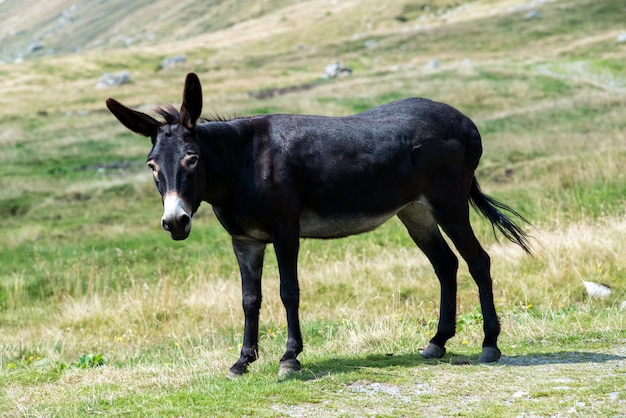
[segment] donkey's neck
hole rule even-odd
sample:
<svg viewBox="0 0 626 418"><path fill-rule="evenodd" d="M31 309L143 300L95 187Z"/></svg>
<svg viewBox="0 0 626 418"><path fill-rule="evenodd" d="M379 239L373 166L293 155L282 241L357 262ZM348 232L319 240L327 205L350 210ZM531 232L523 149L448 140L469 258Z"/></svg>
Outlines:
<svg viewBox="0 0 626 418"><path fill-rule="evenodd" d="M201 149L202 159L204 163L205 185L203 192L202 200L219 207L226 205L233 199L238 179L245 163L246 150L251 144L253 132L247 120L235 120L226 122L207 122L196 126L198 143Z"/></svg>

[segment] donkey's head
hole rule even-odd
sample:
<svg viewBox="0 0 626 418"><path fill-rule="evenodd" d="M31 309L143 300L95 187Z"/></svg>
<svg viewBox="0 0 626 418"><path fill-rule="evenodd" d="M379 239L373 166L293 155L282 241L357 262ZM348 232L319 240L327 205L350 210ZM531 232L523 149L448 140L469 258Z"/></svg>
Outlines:
<svg viewBox="0 0 626 418"><path fill-rule="evenodd" d="M201 202L200 190L203 184L203 169L200 159L200 149L196 141L196 123L202 111L202 95L200 82L196 74L189 73L186 79L183 96L183 102L179 112L172 107L159 109L158 113L165 118L166 122L162 123L144 113L133 110L110 98L106 102L107 107L122 124L133 132L151 138L152 142L152 149L147 158L147 164L152 171L157 189L161 195L164 208L161 224L164 230L169 231L173 240L182 240L188 237L191 229L191 219Z"/></svg>

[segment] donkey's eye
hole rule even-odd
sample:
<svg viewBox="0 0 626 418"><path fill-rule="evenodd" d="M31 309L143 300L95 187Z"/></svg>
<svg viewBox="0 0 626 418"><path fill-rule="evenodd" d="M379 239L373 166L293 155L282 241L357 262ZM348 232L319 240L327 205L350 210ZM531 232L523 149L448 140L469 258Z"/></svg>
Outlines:
<svg viewBox="0 0 626 418"><path fill-rule="evenodd" d="M151 160L147 162L147 165L152 171L153 176L155 183L159 184L159 166L152 160Z"/></svg>
<svg viewBox="0 0 626 418"><path fill-rule="evenodd" d="M195 168L199 160L199 156L196 154L188 154L184 159L184 163L187 168L187 169L192 170Z"/></svg>

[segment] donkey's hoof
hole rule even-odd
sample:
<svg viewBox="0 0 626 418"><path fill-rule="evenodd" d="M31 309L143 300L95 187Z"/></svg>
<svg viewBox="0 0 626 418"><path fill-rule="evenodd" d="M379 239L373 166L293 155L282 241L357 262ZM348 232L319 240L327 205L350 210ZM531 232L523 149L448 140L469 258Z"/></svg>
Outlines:
<svg viewBox="0 0 626 418"><path fill-rule="evenodd" d="M431 359L440 358L444 356L446 352L445 348L442 348L438 346L433 343L429 343L429 344L421 353L421 354L424 358Z"/></svg>
<svg viewBox="0 0 626 418"><path fill-rule="evenodd" d="M282 360L280 363L278 377L285 377L290 374L301 370L301 363L296 359L290 359L286 360Z"/></svg>
<svg viewBox="0 0 626 418"><path fill-rule="evenodd" d="M230 369L226 377L226 378L230 380L234 380L239 378L243 375L240 373L238 373L231 370Z"/></svg>
<svg viewBox="0 0 626 418"><path fill-rule="evenodd" d="M237 363L236 364L232 366L229 370L228 374L226 377L231 380L239 378L245 373L247 372L247 368L246 366L242 366Z"/></svg>
<svg viewBox="0 0 626 418"><path fill-rule="evenodd" d="M491 363L496 362L500 359L501 355L501 353L499 349L494 347L483 347L482 353L478 360L478 362L483 363Z"/></svg>

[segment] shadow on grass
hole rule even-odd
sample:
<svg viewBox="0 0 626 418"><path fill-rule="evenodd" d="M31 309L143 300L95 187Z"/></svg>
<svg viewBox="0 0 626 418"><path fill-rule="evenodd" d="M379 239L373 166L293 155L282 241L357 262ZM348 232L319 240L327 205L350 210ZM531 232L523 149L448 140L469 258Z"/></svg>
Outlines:
<svg viewBox="0 0 626 418"><path fill-rule="evenodd" d="M321 360L311 360L306 362L301 373L296 373L289 375L288 379L295 379L304 381L313 380L333 374L351 373L360 370L400 367L412 368L422 366L445 364L456 366L481 365L478 361L478 355L464 355L449 353L440 359L426 359L417 354L408 354L392 355L384 354L359 357L339 357ZM522 367L544 365L590 363L604 363L614 361L626 361L626 357L614 354L570 351L549 353L538 353L508 356L503 356L499 362L485 365L483 366L493 366Z"/></svg>
<svg viewBox="0 0 626 418"><path fill-rule="evenodd" d="M303 364L303 369L301 373L291 375L288 377L300 380L314 380L332 374L351 373L359 370L376 369L399 367L412 368L422 366L442 364L451 364L455 365L472 364L477 363L478 355L474 356L469 356L457 355L450 353L440 359L427 359L416 353L414 354L375 354L364 356L337 357L320 360L310 359Z"/></svg>
<svg viewBox="0 0 626 418"><path fill-rule="evenodd" d="M551 353L538 353L514 356L504 356L498 363L499 365L510 366L532 366L548 364L568 364L591 363L604 363L612 361L625 361L626 357L620 355L603 353L578 351L563 351Z"/></svg>

